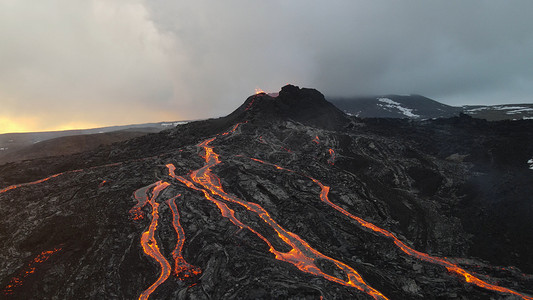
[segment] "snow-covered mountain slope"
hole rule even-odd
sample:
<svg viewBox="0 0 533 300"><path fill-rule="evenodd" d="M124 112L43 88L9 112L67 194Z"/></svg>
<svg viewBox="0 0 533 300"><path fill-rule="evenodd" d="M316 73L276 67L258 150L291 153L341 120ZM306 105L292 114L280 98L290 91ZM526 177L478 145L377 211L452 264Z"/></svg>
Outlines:
<svg viewBox="0 0 533 300"><path fill-rule="evenodd" d="M351 98L331 98L328 100L347 114L363 118L406 118L422 120L426 119L457 116L461 113L469 115L475 118L484 119L489 121L508 120L526 120L533 119L533 104L516 104L490 105L467 105L460 107L450 106L420 95L388 95L384 96L355 97Z"/></svg>
<svg viewBox="0 0 533 300"><path fill-rule="evenodd" d="M462 112L462 108L446 105L426 97L418 95L388 95L384 96L361 97L347 98L331 98L328 100L348 114L364 118L401 118L424 119L455 116Z"/></svg>
<svg viewBox="0 0 533 300"><path fill-rule="evenodd" d="M533 119L533 104L503 104L505 105L481 106L463 106L464 113L476 118L486 119L490 121L497 120L508 120Z"/></svg>

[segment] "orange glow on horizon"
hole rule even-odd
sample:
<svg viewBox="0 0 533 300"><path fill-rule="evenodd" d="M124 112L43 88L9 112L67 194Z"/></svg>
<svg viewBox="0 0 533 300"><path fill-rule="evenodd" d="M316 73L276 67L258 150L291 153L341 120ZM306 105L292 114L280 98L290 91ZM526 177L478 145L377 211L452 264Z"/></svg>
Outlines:
<svg viewBox="0 0 533 300"><path fill-rule="evenodd" d="M0 134L9 133L27 132L31 132L35 129L39 128L39 123L36 118L32 117L12 117L4 116L0 115Z"/></svg>
<svg viewBox="0 0 533 300"><path fill-rule="evenodd" d="M82 120L65 122L58 122L35 117L12 117L0 115L0 134L13 133L47 132L77 130L83 130L117 126L125 126L134 124L153 123L163 123L169 120L176 121L185 120L188 118L167 114L166 113L159 117L155 116L148 119L141 118L129 120L120 120L115 123L105 122L96 122L88 120L86 121Z"/></svg>

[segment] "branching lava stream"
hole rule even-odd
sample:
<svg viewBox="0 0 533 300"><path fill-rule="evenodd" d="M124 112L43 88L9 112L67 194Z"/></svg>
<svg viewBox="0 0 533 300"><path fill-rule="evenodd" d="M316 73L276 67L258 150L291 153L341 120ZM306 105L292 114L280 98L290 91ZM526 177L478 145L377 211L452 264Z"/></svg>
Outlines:
<svg viewBox="0 0 533 300"><path fill-rule="evenodd" d="M205 165L201 168L192 172L190 175L192 182L180 176L174 174L175 167L171 164L167 165L169 171L169 175L175 178L190 188L202 191L207 200L214 202L220 210L223 216L229 219L237 226L248 229L264 241L269 247L269 251L274 254L276 259L287 262L292 264L302 271L313 275L322 277L330 281L347 286L355 288L366 293L376 299L387 299L383 294L369 286L355 270L349 266L339 261L329 257L317 251L297 235L284 229L275 221L272 218L265 209L258 204L245 201L233 195L226 193L222 188L220 178L211 172L211 168L217 165L221 162L218 155L209 144L218 137L213 137L202 142L197 146L204 149L203 157L205 161ZM235 216L233 210L229 209L226 204L219 200L216 200L213 196L218 197L225 201L237 204L256 214L268 225L276 232L279 238L293 249L288 252L281 252L276 250L268 239L240 221ZM322 272L315 262L318 258L329 261L343 271L347 278L346 280ZM240 123L231 130L222 134L223 136L233 132L239 127ZM199 184L202 188L195 187L194 183Z"/></svg>
<svg viewBox="0 0 533 300"><path fill-rule="evenodd" d="M302 272L308 273L345 286L352 287L367 294L375 299L387 299L385 295L368 285L356 270L344 263L322 254L293 232L288 231L278 224L262 206L256 203L246 201L234 195L228 193L223 189L220 178L212 172L212 168L221 163L219 156L210 144L220 136L226 136L235 132L242 123L237 123L231 130L205 140L197 145L203 150L200 155L205 161L204 166L199 169L191 171L187 178L175 174L176 167L172 164L167 164L168 175L192 190L200 191L204 195L205 199L215 204L223 216L241 229L248 230L265 242L275 259L292 264ZM486 282L444 258L435 257L418 251L408 246L392 233L354 215L330 201L328 196L330 188L311 176L305 175L280 166L257 159L251 157L254 161L272 166L278 169L287 171L307 177L320 187L321 191L319 196L320 200L344 215L355 221L361 226L387 238L391 239L402 252L417 259L445 267L448 271L457 275L472 284L485 289L514 295L526 300L533 300L533 298L510 289ZM155 201L161 191L167 187L169 183L160 181L138 190L133 194L138 202L130 211L133 219L143 219L142 209L148 202L152 208L152 217L149 229L143 233L141 241L144 252L158 262L161 267L161 274L155 283L142 293L139 299L147 299L154 290L169 277L171 272L170 265L160 251L154 236L159 216L158 211L159 204ZM175 262L174 272L176 276L186 278L195 276L201 273L200 269L186 262L181 253L185 240L184 231L180 224L180 218L175 200L179 195L166 201L173 214L173 225L177 235L177 243L172 255ZM280 240L292 249L287 252L281 252L275 249L271 241L256 230L237 218L234 211L229 207L228 203L236 204L256 215L277 234ZM323 272L317 265L317 260L325 260L335 265L346 276L335 276ZM336 156L333 149L329 149L330 158L327 163L334 164ZM148 197L148 192L153 188L152 196ZM318 135L314 141L319 142Z"/></svg>
<svg viewBox="0 0 533 300"><path fill-rule="evenodd" d="M182 254L182 250L185 242L185 234L183 229L180 223L180 217L178 209L175 201L177 197L182 196L178 194L175 198L170 199L166 202L170 208L173 216L173 226L175 230L177 235L177 239L176 246L172 253L174 261L174 275L179 278L190 278L201 274L201 269L188 263L184 258Z"/></svg>
<svg viewBox="0 0 533 300"><path fill-rule="evenodd" d="M147 289L141 293L138 300L146 300L155 290L162 283L169 277L171 270L170 264L161 253L154 235L158 225L159 214L158 210L159 204L156 200L160 192L170 185L168 182L157 181L153 186L155 185L150 198L147 202L152 206L152 219L148 230L144 232L141 237L141 244L144 252L158 262L161 267L161 273L158 279ZM146 199L148 199L147 188L141 188L140 190L146 193ZM139 190L135 194L137 195Z"/></svg>
<svg viewBox="0 0 533 300"><path fill-rule="evenodd" d="M341 207L331 202L328 196L330 187L323 184L315 178L306 175L300 174L310 179L321 188L320 196L320 200L344 215L356 221L359 225L388 238L392 239L394 243L401 251L410 256L414 257L423 261L443 266L450 272L460 276L467 282L482 288L490 290L514 295L526 300L533 300L533 297L517 292L513 290L486 282L449 261L443 258L432 256L413 249L400 240L392 233L360 218L350 213ZM250 158L254 161L272 166L278 169L298 174L298 173L289 169L254 158Z"/></svg>
<svg viewBox="0 0 533 300"><path fill-rule="evenodd" d="M152 207L151 221L148 230L142 233L140 242L144 252L159 263L161 270L160 276L151 286L140 294L139 300L146 300L161 284L167 280L171 273L171 268L170 264L161 252L155 236L158 225L159 215L159 203L156 201L160 193L170 185L168 182L159 181L134 191L134 197L138 202L130 211L130 215L133 220L140 220L144 218L142 208L148 204ZM201 269L188 263L182 256L182 251L185 241L185 234L180 222L180 218L177 206L175 202L176 198L182 195L178 195L166 201L172 213L173 217L172 224L177 236L176 246L172 253L174 261L174 275L181 279L191 278L201 274ZM151 190L152 195L148 196Z"/></svg>

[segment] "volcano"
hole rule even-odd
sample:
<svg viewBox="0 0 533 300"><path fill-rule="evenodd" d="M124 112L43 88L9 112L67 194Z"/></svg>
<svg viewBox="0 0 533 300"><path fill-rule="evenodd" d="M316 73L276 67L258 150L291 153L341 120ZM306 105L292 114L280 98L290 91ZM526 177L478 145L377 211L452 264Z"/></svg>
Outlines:
<svg viewBox="0 0 533 300"><path fill-rule="evenodd" d="M533 120L489 122L462 115L452 118L421 121L402 119L360 119L345 115L316 90L286 85L276 97L262 92L251 96L231 114L223 118L192 122L167 130L78 154L29 160L0 166L0 239L0 284L2 299L487 299L533 299L533 201L533 173L528 162L533 158Z"/></svg>

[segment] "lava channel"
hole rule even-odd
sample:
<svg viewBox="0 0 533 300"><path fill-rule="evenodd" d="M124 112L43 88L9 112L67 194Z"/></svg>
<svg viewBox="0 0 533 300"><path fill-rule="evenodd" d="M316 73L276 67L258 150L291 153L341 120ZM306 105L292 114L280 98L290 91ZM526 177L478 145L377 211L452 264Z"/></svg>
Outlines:
<svg viewBox="0 0 533 300"><path fill-rule="evenodd" d="M330 201L328 196L330 187L323 184L315 178L300 174L310 179L321 188L320 196L320 200L344 215L356 221L362 226L388 238L392 239L395 245L403 252L408 255L423 261L431 263L445 267L448 271L457 275L464 279L467 282L488 290L514 295L526 300L533 300L533 297L520 293L510 289L489 283L484 281L453 263L443 258L435 257L413 249L400 240L392 233L360 218L350 213L341 207ZM280 170L284 170L289 172L296 173L295 171L270 163L258 159L250 158L254 161L272 166Z"/></svg>
<svg viewBox="0 0 533 300"><path fill-rule="evenodd" d="M176 246L172 253L174 261L174 274L178 279L182 280L195 277L202 273L200 268L192 265L187 262L184 258L182 254L182 250L185 242L185 233L180 223L180 217L178 209L175 201L177 197L182 196L180 195L166 201L171 210L173 217L172 223L177 235L177 239Z"/></svg>
<svg viewBox="0 0 533 300"><path fill-rule="evenodd" d="M72 173L76 173L84 171L86 169L75 169L77 170L72 170L59 173L31 182L12 185L2 189L0 189L0 194L4 193L8 191L16 189L21 187L38 184L49 180L59 176ZM88 168L90 170L104 167L117 166L123 163L112 163L110 164L103 165L97 166L95 166Z"/></svg>
<svg viewBox="0 0 533 300"><path fill-rule="evenodd" d="M335 152L331 147L329 150L330 158L329 157L328 162L330 165L334 165L335 163L336 156Z"/></svg>
<svg viewBox="0 0 533 300"><path fill-rule="evenodd" d="M141 188L134 193L135 198L139 199L138 196L143 193L145 194L145 200L140 208L148 203L149 203L152 208L152 218L148 230L142 233L141 240L141 245L144 252L158 262L161 268L161 273L157 280L147 289L140 294L139 300L143 300L148 299L151 294L165 281L167 280L171 272L171 268L170 264L163 255L162 255L154 235L158 225L159 214L158 211L159 204L156 200L160 192L169 186L170 184L166 182L159 181L149 186ZM148 190L153 186L152 196L148 199ZM134 208L141 203L140 201Z"/></svg>
<svg viewBox="0 0 533 300"><path fill-rule="evenodd" d="M74 173L79 172L84 170L80 169L79 170L75 170L59 173L31 182L13 185L7 187L0 190L0 194L4 193L11 190L26 186L38 184L49 180L56 177L69 173Z"/></svg>

